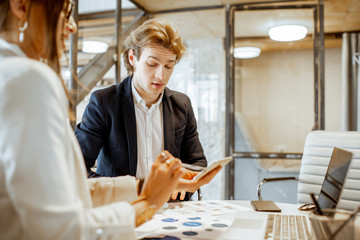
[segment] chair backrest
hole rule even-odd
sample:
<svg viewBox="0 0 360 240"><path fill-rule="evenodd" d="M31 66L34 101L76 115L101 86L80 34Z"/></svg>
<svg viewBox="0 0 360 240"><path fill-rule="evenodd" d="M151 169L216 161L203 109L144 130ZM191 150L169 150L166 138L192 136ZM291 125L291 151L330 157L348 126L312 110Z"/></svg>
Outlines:
<svg viewBox="0 0 360 240"><path fill-rule="evenodd" d="M312 192L318 195L320 191L334 146L340 148L353 152L353 157L340 200L337 208L340 209L353 211L356 207L360 205L360 132L354 131L330 132L332 131L312 131L307 136L305 142L299 177L297 200L299 204L308 203L312 203L309 194Z"/></svg>

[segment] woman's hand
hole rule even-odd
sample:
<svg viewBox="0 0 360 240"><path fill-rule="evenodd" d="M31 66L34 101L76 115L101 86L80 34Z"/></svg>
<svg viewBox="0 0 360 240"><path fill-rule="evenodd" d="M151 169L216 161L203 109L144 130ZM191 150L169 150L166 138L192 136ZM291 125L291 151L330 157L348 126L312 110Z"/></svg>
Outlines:
<svg viewBox="0 0 360 240"><path fill-rule="evenodd" d="M185 174L185 170L181 166L180 160L175 158L167 151L163 151L158 157L154 163L152 167L151 171L149 175L145 181L143 186L142 191L139 197L143 197L147 200L150 205L155 205L156 209L160 209L163 204L169 199L172 193L178 185L179 179Z"/></svg>

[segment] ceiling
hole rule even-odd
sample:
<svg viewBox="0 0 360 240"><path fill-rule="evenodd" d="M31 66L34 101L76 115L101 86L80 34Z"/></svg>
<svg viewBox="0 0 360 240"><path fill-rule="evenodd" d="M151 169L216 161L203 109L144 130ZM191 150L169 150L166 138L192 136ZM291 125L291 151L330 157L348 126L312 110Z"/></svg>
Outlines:
<svg viewBox="0 0 360 240"><path fill-rule="evenodd" d="M313 31L313 11L309 9L295 9L291 10L267 10L237 11L235 15L235 34L236 40L235 45L256 45L261 47L262 51L283 49L284 48L312 48L312 40L311 35ZM161 0L131 0L134 4L142 7L149 12L153 12L154 17L161 17L169 20L177 26L185 39L198 38L202 38L225 37L225 8L214 9L208 10L166 13L166 11L171 10L191 8L208 8L216 6L224 6L227 4L239 4L261 2L258 0L200 0L196 1L190 0L173 1ZM338 33L353 31L360 31L360 0L324 0L324 29L326 37L326 43L327 47L336 47L341 45L341 34ZM311 36L302 41L289 43L280 43L272 41L268 38L268 31L271 27L285 24L299 24L307 27ZM317 2L309 0L307 1L288 1L285 3L277 3L277 5L298 3L301 4L311 4ZM275 0L260 0L269 6Z"/></svg>
<svg viewBox="0 0 360 240"><path fill-rule="evenodd" d="M235 46L259 46L263 51L273 51L287 49L302 49L312 48L313 16L313 11L310 9L300 9L282 10L279 9L275 10L259 10L237 11L235 14ZM160 17L171 21L180 31L184 39L215 38L225 38L226 4L239 4L260 2L257 0L130 0L131 4L126 5L131 7L135 5L139 8L135 9L124 9L122 18L123 28L134 19L137 13L143 10L149 13L154 17ZM341 47L341 33L346 32L360 32L360 0L324 0L324 21L325 43L325 47ZM99 7L100 12L85 13L80 11L79 24L79 48L81 48L81 43L82 39L92 39L104 41L109 43L114 39L115 31L115 22L114 11L111 6L106 9ZM270 27L283 24L298 24L306 26L309 32L308 37L300 41L285 43L270 40L267 33ZM85 54L80 51L78 57L79 65L85 65L95 54ZM276 3L276 5L287 4L314 4L317 2L312 0L302 1L290 1L283 3ZM261 0L264 4L263 5L269 5L276 0ZM63 66L67 65L63 58L62 63ZM98 0L94 4L102 5ZM80 1L80 9L81 10L81 0Z"/></svg>
<svg viewBox="0 0 360 240"><path fill-rule="evenodd" d="M225 12L224 8L215 10L183 12L175 13L161 14L162 11L201 7L206 8L218 6L220 7L229 4L238 4L262 2L269 4L275 0L199 0L181 0L177 1L159 0L131 0L134 4L139 6L151 13L155 13L155 16L159 16L173 20L176 25L183 30L186 37L195 37L198 28L202 28L206 37L219 36L224 36L225 16ZM240 30L247 30L243 32L256 36L266 36L268 28L279 23L299 23L312 28L312 13L308 10L272 10L268 11L246 11L236 16L236 21L238 29L237 34L240 34ZM360 31L360 0L324 0L325 26L325 32L335 32ZM303 4L315 3L318 1L309 0L301 1L289 0L282 3L278 1L277 5L294 3ZM195 22L197 27L193 27Z"/></svg>

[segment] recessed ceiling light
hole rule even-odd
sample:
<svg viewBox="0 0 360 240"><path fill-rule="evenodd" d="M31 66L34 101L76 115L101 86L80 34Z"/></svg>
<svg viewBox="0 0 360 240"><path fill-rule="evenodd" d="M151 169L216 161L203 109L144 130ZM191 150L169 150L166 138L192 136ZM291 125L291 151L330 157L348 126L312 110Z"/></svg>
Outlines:
<svg viewBox="0 0 360 240"><path fill-rule="evenodd" d="M86 53L102 53L107 51L108 47L108 46L105 42L90 40L84 40L82 44L82 51Z"/></svg>
<svg viewBox="0 0 360 240"><path fill-rule="evenodd" d="M307 28L303 26L299 25L281 25L283 26L279 26L271 28L268 33L271 39L277 41L294 41L299 40L305 38L305 37L307 33Z"/></svg>
<svg viewBox="0 0 360 240"><path fill-rule="evenodd" d="M251 58L255 58L259 56L261 52L260 48L256 47L238 47L234 49L234 57L236 58L247 59Z"/></svg>

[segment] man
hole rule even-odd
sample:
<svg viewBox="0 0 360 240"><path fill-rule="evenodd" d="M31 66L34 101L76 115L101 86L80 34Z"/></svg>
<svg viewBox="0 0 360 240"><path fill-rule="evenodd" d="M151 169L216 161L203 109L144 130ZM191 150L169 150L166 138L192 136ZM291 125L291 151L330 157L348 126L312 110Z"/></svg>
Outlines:
<svg viewBox="0 0 360 240"><path fill-rule="evenodd" d="M77 126L75 132L83 153L89 177L100 176L112 176L130 175L145 179L155 158L165 149L178 158L187 163L205 167L207 163L201 144L198 137L197 126L190 100L186 95L166 88L167 84L176 64L181 58L185 51L179 32L165 20L157 19L150 19L145 22L128 36L124 43L125 47L124 62L129 76L115 86L94 92L85 111L81 122ZM98 160L96 174L89 169L94 166L96 159ZM180 198L184 198L183 191Z"/></svg>

